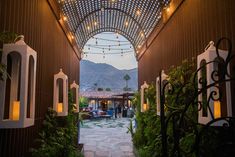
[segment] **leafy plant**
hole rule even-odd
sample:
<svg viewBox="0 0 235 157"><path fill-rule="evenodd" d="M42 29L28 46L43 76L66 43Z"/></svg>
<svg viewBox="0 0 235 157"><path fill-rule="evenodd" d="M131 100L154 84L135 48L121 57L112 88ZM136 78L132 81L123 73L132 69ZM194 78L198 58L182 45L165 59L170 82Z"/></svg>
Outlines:
<svg viewBox="0 0 235 157"><path fill-rule="evenodd" d="M79 103L80 108L88 107L88 99L85 97L80 96Z"/></svg>
<svg viewBox="0 0 235 157"><path fill-rule="evenodd" d="M78 127L77 129L78 121L78 114L74 113L73 112L74 107L73 105L71 92L69 92L69 101L68 116L61 118L56 116L56 112L53 109L49 108L47 113L43 122L43 126L41 131L39 134L39 139L36 140L39 146L38 148L33 148L31 149L32 155L34 157L78 157L82 154L78 151L77 147L77 143Z"/></svg>
<svg viewBox="0 0 235 157"><path fill-rule="evenodd" d="M133 138L133 142L138 151L140 157L147 157L149 156L154 157L158 157L162 156L161 129L160 117L156 115L156 99L155 94L156 96L156 91L154 85L150 85L146 92L145 96L149 101L149 110L143 113L140 112L140 93L136 94L132 102L137 106L136 112L137 128ZM195 69L194 61L190 61L184 60L180 66L175 67L171 67L168 74L169 78L169 82L174 85L174 93L166 91L166 104L165 108L166 114L167 119L173 112L178 111L180 112L192 93L193 91L193 84L187 84L188 80L192 81L193 73ZM191 107L186 114L189 119L185 119L187 125L184 127L187 127L185 134L180 140L180 146L182 151L186 153L181 155L185 156L189 156L194 154L188 155L187 149L192 148L195 140L193 129L189 129L191 128L192 120L194 123L197 119L197 107ZM166 132L167 130L168 153L171 154L173 153L173 129L172 131L173 120L170 118ZM180 91L180 96L178 99L178 94ZM179 101L176 103L176 99ZM184 87L184 89L180 88Z"/></svg>
<svg viewBox="0 0 235 157"><path fill-rule="evenodd" d="M123 78L126 82L126 86L125 86L128 90L128 82L131 78L127 73Z"/></svg>
<svg viewBox="0 0 235 157"><path fill-rule="evenodd" d="M0 43L6 44L7 43L14 43L16 38L17 38L18 35L16 33L10 32L1 32L0 35ZM3 80L7 78L7 77L11 78L10 77L7 72L7 68L6 65L0 63L0 80ZM2 49L0 49L0 60L1 62L2 53Z"/></svg>

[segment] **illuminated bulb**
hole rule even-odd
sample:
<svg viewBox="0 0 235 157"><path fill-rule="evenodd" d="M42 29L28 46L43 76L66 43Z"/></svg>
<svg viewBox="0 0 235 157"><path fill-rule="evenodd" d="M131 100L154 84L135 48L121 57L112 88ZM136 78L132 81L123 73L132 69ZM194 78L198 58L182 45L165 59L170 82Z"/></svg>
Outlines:
<svg viewBox="0 0 235 157"><path fill-rule="evenodd" d="M127 22L125 22L125 26L128 26L129 23Z"/></svg>
<svg viewBox="0 0 235 157"><path fill-rule="evenodd" d="M115 0L111 0L111 2L115 2Z"/></svg>
<svg viewBox="0 0 235 157"><path fill-rule="evenodd" d="M97 22L95 20L94 25L97 26Z"/></svg>
<svg viewBox="0 0 235 157"><path fill-rule="evenodd" d="M141 33L141 37L144 37L144 33L142 31Z"/></svg>
<svg viewBox="0 0 235 157"><path fill-rule="evenodd" d="M63 20L66 21L67 21L67 17L65 16L63 16Z"/></svg>
<svg viewBox="0 0 235 157"><path fill-rule="evenodd" d="M138 16L141 14L140 10L137 10L136 12L136 16L137 14Z"/></svg>
<svg viewBox="0 0 235 157"><path fill-rule="evenodd" d="M74 37L75 36L71 35L71 38L74 39Z"/></svg>
<svg viewBox="0 0 235 157"><path fill-rule="evenodd" d="M141 45L138 45L139 50L141 47Z"/></svg>
<svg viewBox="0 0 235 157"><path fill-rule="evenodd" d="M90 27L88 25L87 29L90 30Z"/></svg>
<svg viewBox="0 0 235 157"><path fill-rule="evenodd" d="M168 12L170 12L170 8L169 7L165 10Z"/></svg>

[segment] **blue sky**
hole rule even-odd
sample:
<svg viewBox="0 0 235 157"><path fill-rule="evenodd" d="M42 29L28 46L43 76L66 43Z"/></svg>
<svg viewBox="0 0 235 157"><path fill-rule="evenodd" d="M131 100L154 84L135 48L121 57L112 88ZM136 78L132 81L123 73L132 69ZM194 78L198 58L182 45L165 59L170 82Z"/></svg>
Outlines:
<svg viewBox="0 0 235 157"><path fill-rule="evenodd" d="M110 32L105 32L96 35L88 41L84 47L83 51L85 52L83 59L91 61L97 63L106 63L111 65L119 69L132 69L137 67L137 62L134 54L134 50L133 47L129 41L124 37L122 35ZM107 39L108 40L103 40L103 39Z"/></svg>

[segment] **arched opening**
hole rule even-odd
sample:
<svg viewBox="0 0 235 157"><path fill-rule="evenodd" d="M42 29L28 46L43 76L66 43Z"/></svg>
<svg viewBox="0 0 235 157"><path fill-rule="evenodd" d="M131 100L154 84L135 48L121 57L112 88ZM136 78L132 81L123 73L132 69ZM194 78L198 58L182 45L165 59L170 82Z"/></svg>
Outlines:
<svg viewBox="0 0 235 157"><path fill-rule="evenodd" d="M12 52L7 55L7 71L10 76L6 81L5 98L4 117L4 119L17 120L19 120L20 116L20 103L19 105L20 97L20 93L21 69L21 55L17 52ZM13 112L14 110L14 114Z"/></svg>
<svg viewBox="0 0 235 157"><path fill-rule="evenodd" d="M133 114L131 99L137 89L137 63L135 55L135 49L131 41L128 41L129 37L124 34L120 31L116 29L107 29L111 31L96 32L100 34L95 34L86 43L83 48L83 59L80 64L80 100L87 100L79 103L82 104L87 103L87 106L81 106L81 112L87 112L91 115L84 124L90 128L88 129L85 127L81 126L81 142L85 141L90 137L88 136L94 136L95 138L96 145L109 145L109 142L104 140L100 140L100 133L104 134L102 138L118 140L120 143L125 142L125 144L128 149L127 151L132 152L131 136L126 134L126 128L130 123L129 119ZM117 136L114 137L108 133L111 129ZM120 137L125 137L125 141L118 139ZM105 151L106 147L101 147L101 151ZM85 142L85 146L92 143ZM97 119L100 122L96 122Z"/></svg>

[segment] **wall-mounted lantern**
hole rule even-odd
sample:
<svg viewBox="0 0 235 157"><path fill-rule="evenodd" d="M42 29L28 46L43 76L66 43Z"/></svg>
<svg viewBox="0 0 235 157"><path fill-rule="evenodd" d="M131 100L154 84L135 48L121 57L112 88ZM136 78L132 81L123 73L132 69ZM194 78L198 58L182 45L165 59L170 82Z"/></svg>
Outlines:
<svg viewBox="0 0 235 157"><path fill-rule="evenodd" d="M157 115L161 116L160 115L160 90L161 92L160 85L160 78L158 77L160 77L159 75L156 79L156 102L157 106L156 107L157 111ZM164 70L162 70L161 73L161 86L163 86L163 82L167 80L168 79L168 75L165 74Z"/></svg>
<svg viewBox="0 0 235 157"><path fill-rule="evenodd" d="M201 68L198 74L198 89L203 91L202 92L198 97L198 101L202 103L199 105L198 118L198 122L202 124L206 124L212 120L218 118L223 117L232 116L231 95L231 88L230 83L229 81L222 83L214 84L216 85L209 88L206 87L209 85L216 83L217 80L222 79L228 79L228 76L222 76L221 74L221 70L222 66L220 63L224 62L226 59L228 55L228 51L220 50L218 50L219 56L217 55L216 51L216 47L214 46L214 42L211 41L207 47L206 46L205 52L197 56L197 69ZM224 121L219 121L213 124L215 126L219 126L223 125ZM214 99L211 98L211 94L214 93L213 96ZM228 72L229 72L229 64L227 68ZM209 102L207 107L207 102L209 98ZM202 90L204 88L208 88L206 89L208 90ZM218 98L222 95L221 99ZM221 77L226 77L224 78L219 78Z"/></svg>
<svg viewBox="0 0 235 157"><path fill-rule="evenodd" d="M146 82L145 80L144 83L141 87L141 112L143 112L147 111L149 107L149 103L148 99L145 98L145 92L147 91L145 91L149 86Z"/></svg>
<svg viewBox="0 0 235 157"><path fill-rule="evenodd" d="M24 42L24 36L19 36L20 40L15 43L8 44L4 44L3 47L2 59L2 63L7 66L7 71L11 77L0 82L0 128L23 128L28 127L34 125L35 109L35 95L36 73L36 69L37 53Z"/></svg>
<svg viewBox="0 0 235 157"><path fill-rule="evenodd" d="M59 73L54 75L54 92L53 105L53 109L57 112L57 116L67 116L68 114L68 77L63 72L61 68Z"/></svg>
<svg viewBox="0 0 235 157"><path fill-rule="evenodd" d="M74 80L73 82L70 86L71 91L72 89L73 94L74 112L77 113L79 112L79 85L76 84Z"/></svg>

